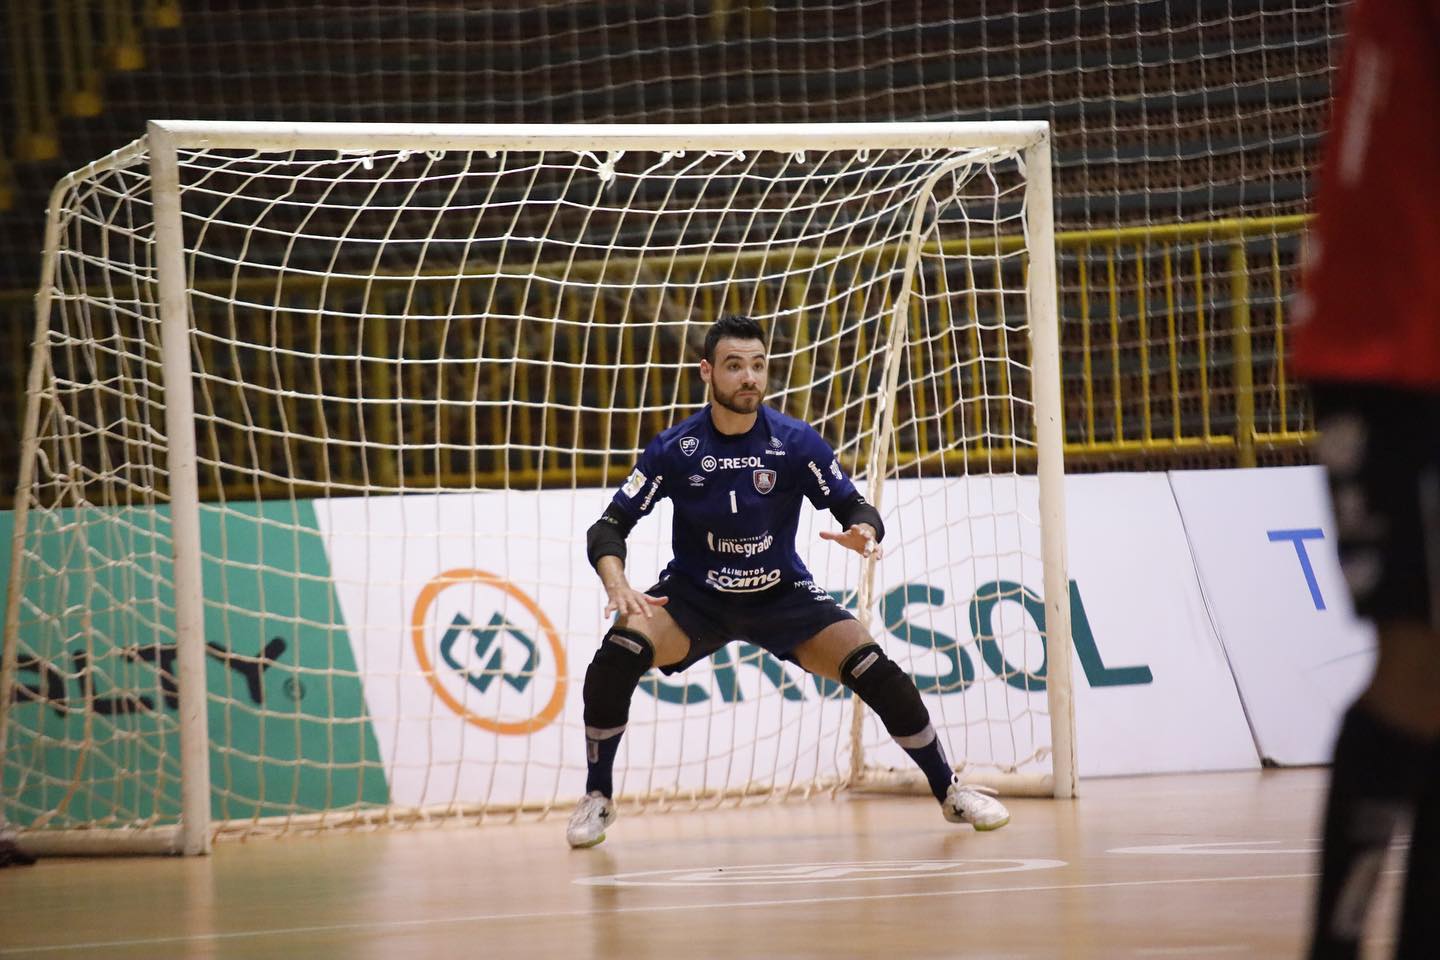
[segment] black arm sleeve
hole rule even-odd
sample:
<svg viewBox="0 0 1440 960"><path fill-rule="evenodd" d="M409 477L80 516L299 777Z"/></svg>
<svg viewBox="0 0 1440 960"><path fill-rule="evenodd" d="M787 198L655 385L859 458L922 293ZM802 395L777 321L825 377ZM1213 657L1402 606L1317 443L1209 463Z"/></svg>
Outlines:
<svg viewBox="0 0 1440 960"><path fill-rule="evenodd" d="M607 555L619 557L623 563L627 554L625 539L636 523L612 502L606 508L601 517L587 530L587 556L592 568L596 566L600 558Z"/></svg>
<svg viewBox="0 0 1440 960"><path fill-rule="evenodd" d="M884 539L885 529L879 513L873 506L868 503L860 493L856 492L848 499L832 507L831 512L844 529L848 529L852 524L867 523L875 529L877 543Z"/></svg>

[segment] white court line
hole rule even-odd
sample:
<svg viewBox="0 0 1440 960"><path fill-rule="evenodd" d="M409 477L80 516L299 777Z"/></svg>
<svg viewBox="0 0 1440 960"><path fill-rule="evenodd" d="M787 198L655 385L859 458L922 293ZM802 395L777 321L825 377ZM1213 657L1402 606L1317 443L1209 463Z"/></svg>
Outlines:
<svg viewBox="0 0 1440 960"><path fill-rule="evenodd" d="M708 868L676 868L577 878L571 882L578 885L617 887L632 886L705 886L788 885L926 878L941 879L1053 869L1069 865L1066 861L1050 859L988 859L894 860L732 865Z"/></svg>
<svg viewBox="0 0 1440 960"><path fill-rule="evenodd" d="M1277 854L1301 854L1310 855L1319 853L1321 849L1320 840L1257 840L1166 844L1122 847L1107 849L1109 854L1193 856L1199 855L1210 856ZM1278 846L1281 844L1305 844L1305 846Z"/></svg>
<svg viewBox="0 0 1440 960"><path fill-rule="evenodd" d="M1321 852L1322 840L1301 838L1284 840L1254 840L1165 844L1110 848L1105 852L1113 854L1142 855L1208 856L1239 855L1290 854L1314 855ZM1394 851L1404 851L1408 848L1410 839L1408 835L1401 835L1393 838L1388 849ZM1276 846L1280 844L1306 844L1304 846Z"/></svg>
<svg viewBox="0 0 1440 960"><path fill-rule="evenodd" d="M995 887L864 895L854 895L751 901L728 901L624 907L605 910L566 910L497 914L477 914L457 917L388 921L378 921L196 934L181 936L102 941L20 948L0 948L0 956L15 956L62 951L215 942L321 933L401 930L433 925L565 919L620 914L640 914L712 909L763 908L850 902L961 896L979 894L1091 890L1164 885L1312 879L1320 875L1316 872L1212 877Z"/></svg>

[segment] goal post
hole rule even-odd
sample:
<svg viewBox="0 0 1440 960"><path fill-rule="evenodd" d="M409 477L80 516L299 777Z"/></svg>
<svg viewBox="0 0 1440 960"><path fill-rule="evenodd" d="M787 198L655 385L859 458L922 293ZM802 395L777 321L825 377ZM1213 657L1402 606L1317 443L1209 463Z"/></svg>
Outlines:
<svg viewBox="0 0 1440 960"><path fill-rule="evenodd" d="M186 855L204 854L210 850L210 796L211 790L205 655L204 592L200 527L196 427L191 360L191 332L178 149L176 135L162 124L150 123L147 135L151 159L157 307L160 325L161 379L165 402L164 421L171 510L176 679L178 687L180 765L181 769L179 851Z"/></svg>
<svg viewBox="0 0 1440 960"><path fill-rule="evenodd" d="M1024 149L1023 157L1027 168L1026 225L1031 251L1027 281L1033 364L1039 510L1043 544L1045 606L1048 631L1047 687L1052 741L1051 793L1058 799L1072 798L1078 791L1072 675L1073 664L1064 490L1062 373L1059 344L1058 274L1056 268L1050 145L1047 138Z"/></svg>
<svg viewBox="0 0 1440 960"><path fill-rule="evenodd" d="M602 629L600 588L583 561L583 533L649 438L704 403L696 344L719 312L750 313L770 331L771 405L816 425L847 470L887 518L886 557L862 563L820 546L815 533L833 521L804 508L798 548L816 576L916 678L961 775L1017 793L1073 796L1075 778L1050 140L1045 122L752 125L442 125L153 122L143 140L61 181L50 211L10 555L0 692L0 759L5 813L34 850L204 853L216 835L516 815L568 805L584 783L578 679ZM621 802L660 807L916 783L880 726L844 691L743 642L677 677L643 680L616 771ZM668 558L668 509L631 535L630 579L645 582Z"/></svg>

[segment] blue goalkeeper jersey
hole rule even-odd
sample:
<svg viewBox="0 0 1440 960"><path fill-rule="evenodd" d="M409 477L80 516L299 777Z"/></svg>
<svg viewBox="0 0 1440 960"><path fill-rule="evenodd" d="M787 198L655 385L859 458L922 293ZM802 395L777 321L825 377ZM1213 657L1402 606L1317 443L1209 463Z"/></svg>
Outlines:
<svg viewBox="0 0 1440 960"><path fill-rule="evenodd" d="M830 509L851 499L857 493L831 448L810 425L762 405L752 428L743 435L724 435L715 429L708 404L703 410L659 434L644 450L630 475L613 499L614 506L634 521L648 514L663 497L674 503L672 540L673 558L662 576L683 576L700 587L726 595L755 594L776 586L812 580L796 551L795 542L802 495L818 509Z"/></svg>

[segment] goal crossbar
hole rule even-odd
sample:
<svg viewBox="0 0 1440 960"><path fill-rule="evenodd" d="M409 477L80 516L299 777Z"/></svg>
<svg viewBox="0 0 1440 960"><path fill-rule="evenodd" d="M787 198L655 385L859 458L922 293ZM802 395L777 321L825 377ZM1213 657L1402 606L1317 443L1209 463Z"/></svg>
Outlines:
<svg viewBox="0 0 1440 960"><path fill-rule="evenodd" d="M655 151L695 150L918 149L1028 148L1049 140L1049 121L767 124L381 124L158 120L149 122L149 131L167 134L178 148L269 150L329 149L344 150L451 150L544 151L640 150Z"/></svg>

